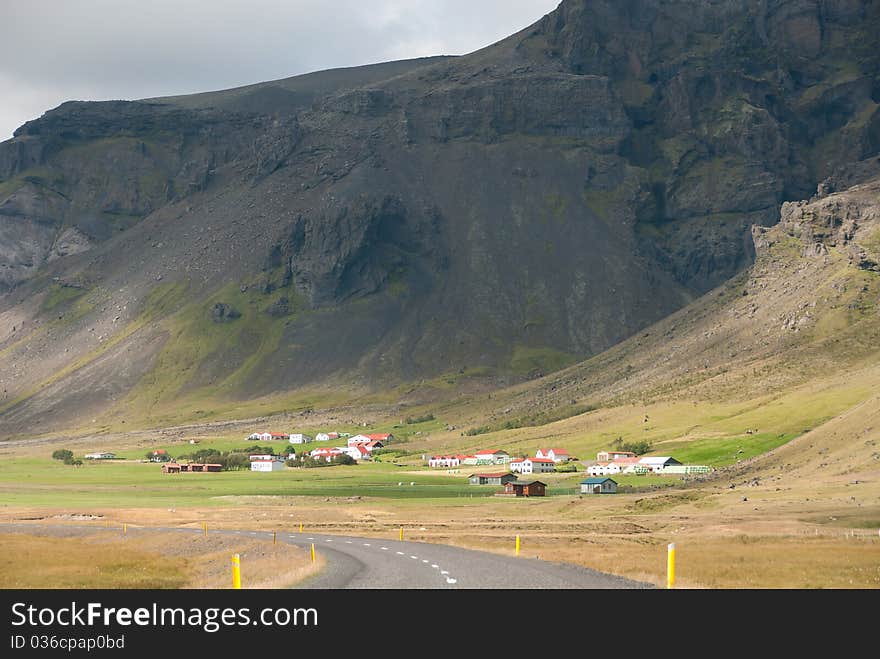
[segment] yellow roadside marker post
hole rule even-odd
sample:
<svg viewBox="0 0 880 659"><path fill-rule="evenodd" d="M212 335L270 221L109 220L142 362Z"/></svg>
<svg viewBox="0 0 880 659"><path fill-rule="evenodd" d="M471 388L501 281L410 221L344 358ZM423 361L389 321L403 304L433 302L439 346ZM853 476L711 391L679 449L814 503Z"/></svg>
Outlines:
<svg viewBox="0 0 880 659"><path fill-rule="evenodd" d="M403 537L404 535L403 531L403 527L400 527L399 532L399 540L402 541L403 541Z"/></svg>
<svg viewBox="0 0 880 659"><path fill-rule="evenodd" d="M521 542L520 535L516 535L515 546L515 551L516 557L520 555Z"/></svg>
<svg viewBox="0 0 880 659"><path fill-rule="evenodd" d="M273 531L273 545L277 544L277 532Z"/></svg>
<svg viewBox="0 0 880 659"><path fill-rule="evenodd" d="M240 557L240 554L232 554L232 571L233 589L241 589Z"/></svg>
<svg viewBox="0 0 880 659"><path fill-rule="evenodd" d="M127 532L127 525L125 522L123 525L123 534L126 534Z"/></svg>
<svg viewBox="0 0 880 659"><path fill-rule="evenodd" d="M203 525L204 535L207 536L208 534L208 527L206 521Z"/></svg>
<svg viewBox="0 0 880 659"><path fill-rule="evenodd" d="M303 523L300 523L299 528L299 533L303 533Z"/></svg>
<svg viewBox="0 0 880 659"><path fill-rule="evenodd" d="M315 548L315 544L313 543L312 542L310 552L311 562L315 562L316 560Z"/></svg>
<svg viewBox="0 0 880 659"><path fill-rule="evenodd" d="M675 579L675 556L676 550L675 543L670 543L668 546L667 575L667 589L674 589Z"/></svg>

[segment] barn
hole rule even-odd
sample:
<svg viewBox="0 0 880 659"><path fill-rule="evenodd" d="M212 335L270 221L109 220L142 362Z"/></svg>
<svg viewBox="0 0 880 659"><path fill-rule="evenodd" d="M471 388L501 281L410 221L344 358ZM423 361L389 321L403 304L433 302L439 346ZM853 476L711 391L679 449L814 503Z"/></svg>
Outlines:
<svg viewBox="0 0 880 659"><path fill-rule="evenodd" d="M519 497L545 496L546 488L546 484L540 481L514 481L505 482L504 494Z"/></svg>
<svg viewBox="0 0 880 659"><path fill-rule="evenodd" d="M492 473L474 474L469 477L469 484L474 485L504 485L509 482L516 480L516 476L508 472L500 472L498 473Z"/></svg>

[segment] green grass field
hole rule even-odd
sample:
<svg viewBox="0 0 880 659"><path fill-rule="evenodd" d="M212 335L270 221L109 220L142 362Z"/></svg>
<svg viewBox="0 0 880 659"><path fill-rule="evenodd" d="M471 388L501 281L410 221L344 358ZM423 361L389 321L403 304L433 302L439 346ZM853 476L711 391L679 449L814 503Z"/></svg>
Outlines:
<svg viewBox="0 0 880 659"><path fill-rule="evenodd" d="M56 506L60 503L72 509L83 509L92 506L124 508L133 507L228 505L236 503L231 497L266 496L376 497L395 499L442 499L460 497L491 497L499 488L467 485L466 475L455 479L427 472L423 475L401 474L402 468L388 464L367 464L309 469L289 469L282 472L262 473L244 471L198 474L164 475L159 464L122 461L87 462L81 467L68 466L47 458L14 458L6 461L0 474L0 495L5 505Z"/></svg>

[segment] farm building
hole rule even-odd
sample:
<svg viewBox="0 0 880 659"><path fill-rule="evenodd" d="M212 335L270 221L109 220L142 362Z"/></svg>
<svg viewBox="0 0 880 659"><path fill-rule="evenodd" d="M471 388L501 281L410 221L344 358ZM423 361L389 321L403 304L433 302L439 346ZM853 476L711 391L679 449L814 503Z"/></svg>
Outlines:
<svg viewBox="0 0 880 659"><path fill-rule="evenodd" d="M477 465L486 464L506 464L510 461L510 457L507 451L486 449L478 451L473 455L475 456Z"/></svg>
<svg viewBox="0 0 880 659"><path fill-rule="evenodd" d="M322 433L317 433L315 437L315 441L326 441L335 440L339 439L340 435L338 432L332 432L328 433L320 432Z"/></svg>
<svg viewBox="0 0 880 659"><path fill-rule="evenodd" d="M249 441L258 441L262 439L263 439L263 434L258 432L256 432L251 434L247 437L248 442Z"/></svg>
<svg viewBox="0 0 880 659"><path fill-rule="evenodd" d="M260 472L272 472L284 470L285 466L283 460L275 456L269 455L250 455L250 467L251 471Z"/></svg>
<svg viewBox="0 0 880 659"><path fill-rule="evenodd" d="M329 462L335 457L344 453L343 449L335 447L331 448L324 447L313 449L308 455L313 459L323 459L327 462Z"/></svg>
<svg viewBox="0 0 880 659"><path fill-rule="evenodd" d="M634 452L626 451L602 451L597 453L597 462L607 462L614 461L620 458L633 458L637 457Z"/></svg>
<svg viewBox="0 0 880 659"><path fill-rule="evenodd" d="M190 473L216 473L222 471L222 464L204 464L198 463L180 464L171 462L162 465L162 473L167 474Z"/></svg>
<svg viewBox="0 0 880 659"><path fill-rule="evenodd" d="M305 434L299 433L294 433L289 435L289 442L292 444L302 444L307 443L312 441L311 437Z"/></svg>
<svg viewBox="0 0 880 659"><path fill-rule="evenodd" d="M616 493L618 485L613 479L605 477L597 477L583 480L580 484L582 494L607 494Z"/></svg>
<svg viewBox="0 0 880 659"><path fill-rule="evenodd" d="M360 434L353 436L349 436L347 440L348 445L351 446L358 443L380 442L384 445L394 440L392 433L377 433L375 434Z"/></svg>
<svg viewBox="0 0 880 659"><path fill-rule="evenodd" d="M572 457L566 449L557 449L552 448L548 449L538 449L535 456L537 458L545 458L553 460L556 463L562 463L570 461Z"/></svg>
<svg viewBox="0 0 880 659"><path fill-rule="evenodd" d="M469 477L469 484L474 485L504 485L508 482L516 480L516 476L508 472L500 472L498 473L490 473L474 474Z"/></svg>
<svg viewBox="0 0 880 659"><path fill-rule="evenodd" d="M517 460L511 461L509 467L513 472L520 473L525 475L535 473L549 473L555 470L556 463L551 458L524 458Z"/></svg>
<svg viewBox="0 0 880 659"><path fill-rule="evenodd" d="M371 440L371 441L358 444L358 445L363 447L371 454L375 449L379 449L384 448L384 444L380 441L376 440Z"/></svg>
<svg viewBox="0 0 880 659"><path fill-rule="evenodd" d="M205 464L197 463L191 463L187 465L182 465L182 471L194 473L216 473L221 472L223 467L222 464L209 463Z"/></svg>
<svg viewBox="0 0 880 659"><path fill-rule="evenodd" d="M365 443L360 443L348 447L342 452L348 455L353 459L357 461L368 459L370 458L370 450L368 450Z"/></svg>
<svg viewBox="0 0 880 659"><path fill-rule="evenodd" d="M540 481L518 481L514 480L505 483L505 488L503 493L506 495L512 495L518 497L545 496L546 488L546 484Z"/></svg>
<svg viewBox="0 0 880 659"><path fill-rule="evenodd" d="M609 462L599 462L588 467L586 471L589 475L594 477L611 475L624 473L625 474L644 474L650 471L648 467L641 463L641 459L637 457L624 457L617 458Z"/></svg>
<svg viewBox="0 0 880 659"><path fill-rule="evenodd" d="M604 476L621 473L622 467L618 462L600 462L587 468L587 473L592 477Z"/></svg>
<svg viewBox="0 0 880 659"><path fill-rule="evenodd" d="M459 467L461 464L461 459L463 456L454 456L433 456L428 459L428 465L432 468L450 468Z"/></svg>
<svg viewBox="0 0 880 659"><path fill-rule="evenodd" d="M94 460L107 460L116 459L116 455L111 452L96 452L94 453L85 454L84 457L85 459Z"/></svg>
<svg viewBox="0 0 880 659"><path fill-rule="evenodd" d="M150 460L153 462L166 462L172 459L168 455L166 449L155 449L152 453Z"/></svg>
<svg viewBox="0 0 880 659"><path fill-rule="evenodd" d="M677 466L681 466L682 463L671 457L663 456L661 457L645 457L640 459L638 463L639 465L643 465L652 472L659 472L668 467Z"/></svg>

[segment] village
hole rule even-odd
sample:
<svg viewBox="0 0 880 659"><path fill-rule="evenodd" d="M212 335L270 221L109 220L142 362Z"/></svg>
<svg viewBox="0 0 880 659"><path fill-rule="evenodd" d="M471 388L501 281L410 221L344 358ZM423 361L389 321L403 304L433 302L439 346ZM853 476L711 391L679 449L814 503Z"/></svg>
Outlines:
<svg viewBox="0 0 880 659"><path fill-rule="evenodd" d="M537 480L520 481L518 475L577 471L578 458L571 455L565 448L537 449L535 457L512 457L504 450L480 450L471 455L436 455L426 459L429 468L455 470L463 466L505 466L507 471L475 473L468 478L471 485L498 485L504 487L499 496L545 496L547 484ZM609 476L613 474L659 475L708 473L712 469L704 465L685 465L670 456L640 457L630 451L600 451L595 462L585 468L590 477L580 482L580 494L612 494L618 492L618 483Z"/></svg>
<svg viewBox="0 0 880 659"><path fill-rule="evenodd" d="M640 456L629 450L607 450L598 452L595 461L583 462L563 448L537 449L534 456L512 456L503 449L482 449L471 454L421 455L422 462L431 470L445 469L448 474L456 476L469 467L476 468L467 475L469 485L486 485L502 487L495 496L520 497L541 497L547 494L548 484L536 479L520 479L541 474L583 472L589 477L579 482L579 494L615 494L620 484L611 477L615 475L686 475L707 473L713 469L705 465L686 465L670 456ZM374 453L395 441L392 433L353 434L336 432L320 432L313 437L302 433L255 432L245 437L250 442L285 442L285 450L278 452L258 446L241 458L252 472L278 472L290 467L351 464L374 460ZM175 461L161 448L147 455L150 461L162 463L162 472L166 474L195 473L215 473L224 470L224 464L216 463ZM113 454L90 454L97 459L105 459ZM480 467L498 468L479 471ZM308 447L319 442L322 446Z"/></svg>

